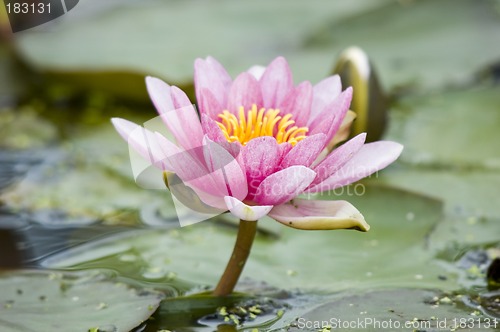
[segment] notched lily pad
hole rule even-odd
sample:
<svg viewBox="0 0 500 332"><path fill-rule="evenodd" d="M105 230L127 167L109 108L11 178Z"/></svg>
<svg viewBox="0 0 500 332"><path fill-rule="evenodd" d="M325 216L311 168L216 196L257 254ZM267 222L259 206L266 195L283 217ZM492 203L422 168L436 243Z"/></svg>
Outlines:
<svg viewBox="0 0 500 332"><path fill-rule="evenodd" d="M65 273L45 271L32 271L24 270L20 271L7 272L0 274L0 328L3 332L64 331L87 332L96 328L100 331L129 331L148 319L155 311L163 297L160 293L147 290L140 290L132 288L118 281L112 277L96 272Z"/></svg>

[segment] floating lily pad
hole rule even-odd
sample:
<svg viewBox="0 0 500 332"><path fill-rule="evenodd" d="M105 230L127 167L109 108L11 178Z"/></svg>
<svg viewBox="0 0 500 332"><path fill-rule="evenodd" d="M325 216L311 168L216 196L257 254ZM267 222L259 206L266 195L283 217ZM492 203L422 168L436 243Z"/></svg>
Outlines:
<svg viewBox="0 0 500 332"><path fill-rule="evenodd" d="M500 226L499 220L500 208L493 197L498 197L500 193L500 177L497 172L489 171L476 171L441 169L432 169L420 167L406 167L398 169L394 169L388 174L382 176L379 180L385 183L434 196L443 200L447 216L433 234L435 241L432 243L444 246L451 243L460 243L464 245L481 245L497 242Z"/></svg>
<svg viewBox="0 0 500 332"><path fill-rule="evenodd" d="M379 71L382 83L391 88L403 85L412 85L420 90L429 91L445 86L467 84L473 79L475 72L492 63L498 61L500 50L500 29L498 4L493 1L448 0L442 1L394 1L384 6L339 20L324 22L322 27L312 32L306 43L311 53L317 49L317 53L329 50L332 55L351 45L360 46L366 51Z"/></svg>
<svg viewBox="0 0 500 332"><path fill-rule="evenodd" d="M500 106L499 89L493 86L470 89L463 89L437 94L427 94L404 98L391 112L391 125L386 138L400 142L406 147L400 159L399 166L382 173L376 181L437 197L443 201L446 216L429 238L431 247L441 252L446 252L447 261L456 259L472 246L480 248L498 243L500 209L494 197L500 196L500 151L497 143L500 139L497 128L500 124L500 118L498 110Z"/></svg>
<svg viewBox="0 0 500 332"><path fill-rule="evenodd" d="M105 8L81 15L92 6L98 6L97 2L82 3L70 12L66 18L51 25L46 33L42 28L16 35L17 46L23 57L36 67L70 83L116 93L123 97L145 99L144 90L138 89L141 75L147 74L159 76L176 85L187 86L192 82L193 59L211 54L219 59L233 75L257 63L266 64L277 55L284 55L290 60L296 80L318 81L327 74L341 50L354 44L366 50L380 71L382 82L391 87L403 84L416 83L425 90L442 86L447 83L467 83L476 71L498 59L500 48L500 28L497 11L492 1L475 2L466 0L428 1L373 1L360 0L327 2L319 1L267 3L263 12L261 2L246 2L218 1L193 5L188 2L169 1L163 2L153 1Z"/></svg>
<svg viewBox="0 0 500 332"><path fill-rule="evenodd" d="M154 312L163 298L162 294L150 291L133 289L111 277L97 272L64 273L45 271L17 271L0 274L0 287L2 291L0 295L0 329L5 332L58 331L79 331L83 332L94 331L120 331L127 332L147 320Z"/></svg>
<svg viewBox="0 0 500 332"><path fill-rule="evenodd" d="M465 89L437 94L428 94L404 98L393 110L391 114L391 126L386 138L398 141L406 147L400 160L416 165L430 167L436 169L462 170L462 171L483 169L487 171L500 171L500 150L497 145L500 140L500 111L500 86Z"/></svg>
<svg viewBox="0 0 500 332"><path fill-rule="evenodd" d="M81 3L64 18L48 27L48 32L42 28L16 35L17 47L23 57L31 64L58 80L81 87L89 87L117 94L125 98L146 99L145 89L138 89L141 75L156 75L173 84L186 87L192 83L193 63L194 59L208 55L216 56L233 75L257 63L266 64L278 55L285 55L291 59L296 79L302 80L307 79L317 81L325 76L333 60L334 53L326 52L322 54L324 60L320 62L313 57L304 67L302 43L307 33L317 27L319 22L326 22L366 12L390 2L385 0L373 1L366 0L326 2L316 0L306 3L297 1L289 2L285 6L280 2L265 4L267 10L262 11L262 3L221 1L193 4L174 1L155 1L141 2L141 6L132 3L105 8L97 2ZM93 14L86 11L92 6L99 8L93 10Z"/></svg>

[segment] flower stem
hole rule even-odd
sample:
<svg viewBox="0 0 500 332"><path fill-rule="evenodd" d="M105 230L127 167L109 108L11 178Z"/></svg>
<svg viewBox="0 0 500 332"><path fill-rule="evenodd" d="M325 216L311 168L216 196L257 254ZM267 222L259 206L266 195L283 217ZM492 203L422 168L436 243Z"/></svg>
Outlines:
<svg viewBox="0 0 500 332"><path fill-rule="evenodd" d="M232 254L224 272L220 279L218 284L212 294L216 296L225 296L231 294L239 278L248 257L249 256L257 228L257 221L252 221L240 220L237 237Z"/></svg>

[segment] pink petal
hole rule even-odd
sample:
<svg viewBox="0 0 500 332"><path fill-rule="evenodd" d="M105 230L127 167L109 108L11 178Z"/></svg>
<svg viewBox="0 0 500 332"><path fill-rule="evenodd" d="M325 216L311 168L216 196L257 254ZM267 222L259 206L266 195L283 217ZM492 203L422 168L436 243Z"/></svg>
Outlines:
<svg viewBox="0 0 500 332"><path fill-rule="evenodd" d="M227 102L227 95L232 82L231 78L225 69L218 61L211 57L207 57L207 60L199 59L195 60L194 77L195 87L197 100L200 108L200 113L210 114L210 112L214 112L214 110L206 109L204 104L201 101L208 90L219 105L225 106ZM221 112L220 108L217 112Z"/></svg>
<svg viewBox="0 0 500 332"><path fill-rule="evenodd" d="M223 112L224 108L215 98L211 91L205 88L201 88L199 95L197 98L198 106L200 110L200 114L209 116L212 120L220 120L218 116L220 114Z"/></svg>
<svg viewBox="0 0 500 332"><path fill-rule="evenodd" d="M173 105L175 109L179 109L193 106L193 105L187 96L182 90L175 86L171 86L171 96Z"/></svg>
<svg viewBox="0 0 500 332"><path fill-rule="evenodd" d="M245 113L251 108L253 104L256 104L258 108L262 107L262 95L259 84L255 78L255 77L248 73L244 72L239 75L235 80L231 86L229 93L228 102L228 110L234 114L238 114L240 106L244 106Z"/></svg>
<svg viewBox="0 0 500 332"><path fill-rule="evenodd" d="M317 174L317 178L313 181L312 185L318 184L336 172L356 154L360 150L364 143L366 138L366 133L361 133L339 147L335 149L321 162L314 168Z"/></svg>
<svg viewBox="0 0 500 332"><path fill-rule="evenodd" d="M305 81L300 84L296 87L291 89L280 108L284 115L288 114L292 114L296 125L300 127L306 126L309 119L311 108L313 92L310 82Z"/></svg>
<svg viewBox="0 0 500 332"><path fill-rule="evenodd" d="M226 196L225 200L227 207L230 212L241 220L246 221L255 221L263 217L269 213L273 207L272 205L268 206L250 206L231 196Z"/></svg>
<svg viewBox="0 0 500 332"><path fill-rule="evenodd" d="M263 101L264 102L263 106L267 108L278 108L283 103L285 98L293 87L292 73L286 60L282 57L278 57L267 67L260 80L261 87L262 91Z"/></svg>
<svg viewBox="0 0 500 332"><path fill-rule="evenodd" d="M390 141L378 141L371 143L365 144L346 164L331 176L318 184L307 190L307 192L312 193L335 189L355 182L376 172L386 167L397 159L403 150L403 146L398 143Z"/></svg>
<svg viewBox="0 0 500 332"><path fill-rule="evenodd" d="M315 172L308 168L303 166L291 166L291 167L284 169L273 174L264 179L257 189L254 200L258 203L264 205L276 205L281 204L294 198L303 192L315 178L316 174Z"/></svg>
<svg viewBox="0 0 500 332"><path fill-rule="evenodd" d="M286 142L279 144L280 154L279 160L282 161L282 160L290 151L293 147L290 143Z"/></svg>
<svg viewBox="0 0 500 332"><path fill-rule="evenodd" d="M128 120L127 120L120 118L111 118L111 121L113 125L122 138L126 141L128 141L130 134L138 128L140 127L140 126ZM142 148L142 145L138 146Z"/></svg>
<svg viewBox="0 0 500 332"><path fill-rule="evenodd" d="M219 127L215 121L207 115L202 113L201 117L201 121L203 132L213 141L218 142L222 142L227 140Z"/></svg>
<svg viewBox="0 0 500 332"><path fill-rule="evenodd" d="M145 159L151 163L151 164L164 170L171 169L171 165L167 165L165 162L165 156L158 142L155 134L141 126L127 120L119 118L112 118L111 121L117 131L127 143Z"/></svg>
<svg viewBox="0 0 500 332"><path fill-rule="evenodd" d="M205 135L203 149L207 166L213 177L218 183L222 183L227 190L229 195L241 200L247 196L248 190L246 175L237 161L224 147L217 143L212 141Z"/></svg>
<svg viewBox="0 0 500 332"><path fill-rule="evenodd" d="M214 120L210 119L206 114L202 114L202 127L204 132L209 139L217 143L221 146L225 148L232 156L236 158L240 153L242 149L242 145L238 141L234 142L228 142L223 134L221 130Z"/></svg>
<svg viewBox="0 0 500 332"><path fill-rule="evenodd" d="M323 110L326 106L332 103L332 101L340 95L342 87L340 78L338 75L334 75L327 78L321 81L314 86L313 91L313 98L310 118L310 122L316 118Z"/></svg>
<svg viewBox="0 0 500 332"><path fill-rule="evenodd" d="M249 195L252 196L255 192L262 181L265 178L274 172L277 168L281 159L281 153L280 148L276 141L273 137L263 136L265 137L260 137L250 140L242 150L241 158L245 168L249 190Z"/></svg>
<svg viewBox="0 0 500 332"><path fill-rule="evenodd" d="M181 109L176 109L160 116L180 146L187 150L193 150L199 147L203 138L203 132L200 121L193 106L189 106Z"/></svg>
<svg viewBox="0 0 500 332"><path fill-rule="evenodd" d="M266 67L257 65L253 66L247 71L247 72L251 74L253 76L258 80L260 80L266 69Z"/></svg>
<svg viewBox="0 0 500 332"><path fill-rule="evenodd" d="M146 79L147 90L152 101L159 114L163 114L168 112L175 108L172 101L171 96L171 88L168 84L157 78L148 76Z"/></svg>
<svg viewBox="0 0 500 332"><path fill-rule="evenodd" d="M188 182L181 181L174 183L169 183L169 189L171 193L176 199L176 202L174 199L175 208L179 210L178 204L182 204L181 211L187 209L185 208L192 210L188 212L195 212L195 216L199 213L205 214L204 220L224 212L227 210L223 197L205 190L197 185L204 181L202 178ZM185 218L190 219L190 216L182 216ZM186 220L184 220L183 224L187 224ZM219 210L214 212L213 208ZM210 214L212 215L205 215Z"/></svg>
<svg viewBox="0 0 500 332"><path fill-rule="evenodd" d="M295 199L291 202L274 207L269 214L270 217L287 226L298 229L309 230L323 230L346 229L354 229L362 231L367 231L371 228L366 222L362 214L356 208L346 201L340 201Z"/></svg>
<svg viewBox="0 0 500 332"><path fill-rule="evenodd" d="M341 142L346 140L349 136L351 131L351 126L356 117L356 113L350 110L348 110L344 118L339 128L332 139L327 145L328 151L329 151L333 150L336 145Z"/></svg>
<svg viewBox="0 0 500 332"><path fill-rule="evenodd" d="M186 192L185 186L191 188L201 201L202 200L207 205L221 209L225 209L225 205L223 197L228 195L229 193L225 182L220 180L220 175L213 172L206 166L204 160L200 160L195 157L188 151L178 149L176 150L166 138L157 133L157 137L165 157L166 163L172 167L172 171L176 174L181 182L174 184L170 184L170 190L174 193L180 193L180 197Z"/></svg>
<svg viewBox="0 0 500 332"><path fill-rule="evenodd" d="M178 147L159 133L155 133L157 141L162 151L162 156L167 163L172 166L172 172L176 173L182 181L187 182L204 177L210 172L204 162L204 161L197 158L191 153ZM202 150L202 146L198 149Z"/></svg>
<svg viewBox="0 0 500 332"><path fill-rule="evenodd" d="M327 105L317 118L310 123L309 127L310 131L309 134L312 135L319 133L324 133L326 136L326 142L330 142L340 127L349 108L352 97L352 88L349 87L336 98L331 104Z"/></svg>
<svg viewBox="0 0 500 332"><path fill-rule="evenodd" d="M280 168L287 168L291 166L298 165L309 167L312 163L318 156L322 150L326 139L326 135L322 134L317 134L315 135L306 137L306 138L298 142L291 150L283 159L280 164Z"/></svg>
<svg viewBox="0 0 500 332"><path fill-rule="evenodd" d="M174 205L181 227L189 225L208 219L217 215L223 213L227 210L224 200L218 197L213 199L208 198L208 194L206 193L203 201L194 189L184 184L174 173L167 173L167 181L169 186L169 190L173 196ZM217 201L217 204L210 205L205 202L214 202Z"/></svg>
<svg viewBox="0 0 500 332"><path fill-rule="evenodd" d="M198 116L193 106L183 91L174 86L170 86L157 78L147 77L146 80L147 88L151 98L159 113L163 121L174 136L179 144L186 150L199 147L203 138L203 133Z"/></svg>

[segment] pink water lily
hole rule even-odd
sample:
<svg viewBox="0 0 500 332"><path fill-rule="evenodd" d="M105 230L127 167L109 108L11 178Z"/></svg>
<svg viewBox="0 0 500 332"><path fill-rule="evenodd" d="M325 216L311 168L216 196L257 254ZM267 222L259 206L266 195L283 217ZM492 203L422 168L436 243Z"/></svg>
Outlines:
<svg viewBox="0 0 500 332"><path fill-rule="evenodd" d="M314 200L305 198L353 183L385 167L394 161L402 151L402 145L389 141L381 141L365 144L366 133L360 134L332 150L330 147L346 136L348 124L353 119L348 113L352 95L351 87L342 91L339 76L331 76L314 85L307 81L294 85L291 71L286 60L279 56L266 67L255 66L240 74L233 80L221 64L211 57L196 60L194 78L199 114L183 91L156 78L148 77L146 81L148 92L157 110L176 142L156 132L151 131L126 120L117 118L112 119L114 126L124 139L149 162L166 172L175 173L184 185L192 189L203 203L221 212L228 211L242 220L253 221L267 215L285 225L301 229L343 229L350 228L367 231L369 226L360 212L347 201Z"/></svg>

